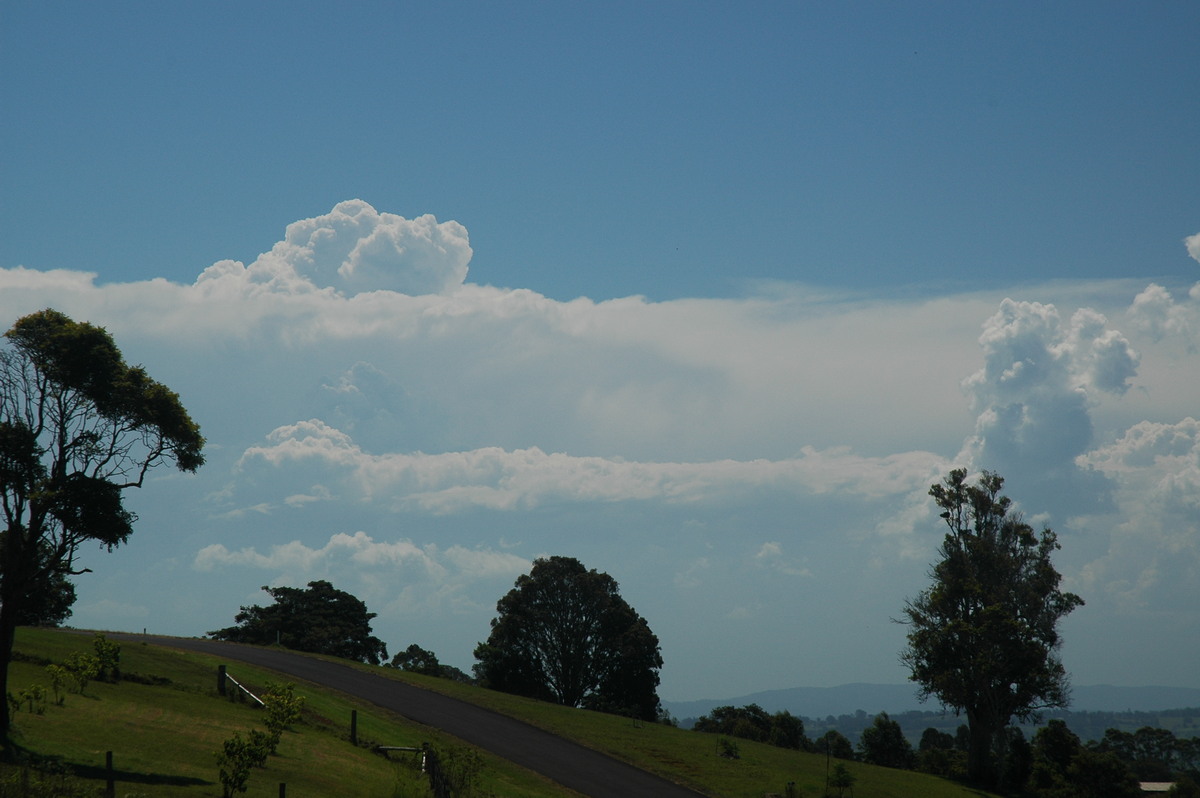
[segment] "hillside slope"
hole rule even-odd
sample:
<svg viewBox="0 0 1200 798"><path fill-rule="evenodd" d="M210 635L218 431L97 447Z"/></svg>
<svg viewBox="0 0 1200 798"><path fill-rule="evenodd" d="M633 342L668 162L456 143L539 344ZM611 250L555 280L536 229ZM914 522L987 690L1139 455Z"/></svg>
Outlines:
<svg viewBox="0 0 1200 798"><path fill-rule="evenodd" d="M231 729L253 725L255 709L215 699L215 665L224 661L242 678L261 684L280 676L248 664L234 664L235 658L169 650L135 640L123 640L122 664L126 671L142 675L171 672L171 685L92 685L86 697L69 696L64 707L49 706L42 716L23 712L18 721L19 742L28 752L59 757L64 764L83 766L85 774L96 775L106 745L118 749L118 765L135 783L156 785L149 794L171 796L220 795L212 753ZM400 673L392 669L334 663L342 671L390 679L399 692L401 684L435 690L570 739L673 781L689 785L705 795L739 798L784 791L791 781L806 795L822 794L827 764L823 757L739 741L740 759L721 758L716 736L541 703L441 680ZM255 772L249 796L272 795L283 774L308 795L423 795L419 781L412 780L412 765L391 762L348 744L344 719L352 708L359 709L359 735L390 744L418 745L424 740L445 751L478 751L435 729L408 721L397 713L306 682L297 685L310 710L288 742L302 747L268 763L268 773ZM926 775L846 763L857 780L856 791L886 798L963 798L980 793ZM90 637L55 631L21 630L17 646L31 661L21 663L14 674L14 690L42 677L45 662L60 661L72 651L89 648ZM484 762L477 773L477 794L503 796L556 796L576 794L492 756L474 754ZM360 776L347 779L340 769L351 766L385 771L386 789L356 793L345 785L358 784ZM92 724L94 738L66 740L66 730L96 714L107 718ZM327 792L316 783L317 766L340 786ZM183 694L182 706L169 707L170 693Z"/></svg>

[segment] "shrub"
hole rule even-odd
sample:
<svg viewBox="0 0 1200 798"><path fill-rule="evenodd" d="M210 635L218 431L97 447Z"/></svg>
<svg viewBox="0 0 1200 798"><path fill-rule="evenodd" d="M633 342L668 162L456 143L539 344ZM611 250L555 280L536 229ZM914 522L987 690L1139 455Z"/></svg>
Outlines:
<svg viewBox="0 0 1200 798"><path fill-rule="evenodd" d="M71 674L65 667L59 665L51 664L46 666L46 671L51 683L51 688L54 694L56 705L62 706L65 700L64 689Z"/></svg>
<svg viewBox="0 0 1200 798"><path fill-rule="evenodd" d="M259 753L255 751L252 742L243 739L236 731L233 736L223 742L222 749L215 754L219 770L219 777L223 791L223 798L232 798L236 792L246 792L251 769L259 759Z"/></svg>
<svg viewBox="0 0 1200 798"><path fill-rule="evenodd" d="M79 693L83 694L89 681L97 676L99 672L99 661L94 654L77 652L68 657L64 665L75 680Z"/></svg>
<svg viewBox="0 0 1200 798"><path fill-rule="evenodd" d="M93 643L97 665L97 672L100 679L110 681L119 681L121 676L120 671L120 644L108 641L102 633L96 633Z"/></svg>
<svg viewBox="0 0 1200 798"><path fill-rule="evenodd" d="M276 753L277 744L284 730L300 719L304 701L303 696L296 696L294 690L295 686L291 683L281 684L269 682L262 699L266 715L264 722L273 740L269 753Z"/></svg>

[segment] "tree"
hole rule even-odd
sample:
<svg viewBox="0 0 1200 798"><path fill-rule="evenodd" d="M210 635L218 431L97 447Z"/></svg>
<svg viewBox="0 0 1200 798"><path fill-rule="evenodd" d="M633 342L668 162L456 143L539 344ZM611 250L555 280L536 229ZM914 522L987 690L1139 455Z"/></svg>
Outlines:
<svg viewBox="0 0 1200 798"><path fill-rule="evenodd" d="M763 742L780 747L808 751L812 750L812 743L806 736L802 719L785 710L770 715L757 704L751 704L743 707L723 706L714 708L710 713L697 719L693 727L693 731L723 734L759 742Z"/></svg>
<svg viewBox="0 0 1200 798"><path fill-rule="evenodd" d="M476 675L486 687L575 707L580 706L653 721L660 710L657 689L662 661L658 640L646 623L619 595L617 582L610 575L587 569L576 559L558 556L536 560L529 574L519 577L513 589L499 600L488 640L476 647Z"/></svg>
<svg viewBox="0 0 1200 798"><path fill-rule="evenodd" d="M415 643L409 646L405 651L394 655L389 666L406 671L432 676L442 677L442 666L434 652L423 649Z"/></svg>
<svg viewBox="0 0 1200 798"><path fill-rule="evenodd" d="M845 795L845 791L852 788L857 779L849 770L845 765L839 762L834 767L832 775L828 780L828 786L837 790L837 795L841 798Z"/></svg>
<svg viewBox="0 0 1200 798"><path fill-rule="evenodd" d="M853 745L848 738L836 729L829 729L814 741L814 750L818 753L825 754L834 758L850 760L854 759Z"/></svg>
<svg viewBox="0 0 1200 798"><path fill-rule="evenodd" d="M371 634L370 620L377 614L368 612L365 604L351 594L334 588L327 580L310 581L307 589L284 587L261 587L277 602L269 606L243 606L235 618L236 626L208 632L213 639L262 645L279 644L290 649L350 659L377 665L387 658L386 644Z"/></svg>
<svg viewBox="0 0 1200 798"><path fill-rule="evenodd" d="M5 334L0 353L0 610L0 693L5 693L16 625L27 618L37 590L60 589L66 577L86 572L74 564L79 545L93 541L111 550L128 539L136 517L122 506L123 490L141 486L151 469L168 462L189 473L202 466L204 438L175 393L149 377L141 366L128 366L109 334L103 329L48 309L21 318ZM7 703L0 703L0 734L7 735L10 725Z"/></svg>
<svg viewBox="0 0 1200 798"><path fill-rule="evenodd" d="M860 737L859 746L862 761L872 764L893 768L906 769L911 768L915 763L915 757L911 745L905 737L899 724L883 712L875 717L872 726L864 729Z"/></svg>
<svg viewBox="0 0 1200 798"><path fill-rule="evenodd" d="M935 695L941 703L967 715L970 734L967 775L978 783L992 779L993 741L1014 716L1024 721L1036 717L1038 709L1068 705L1069 681L1058 655L1058 621L1084 602L1077 596L1059 589L1061 577L1051 563L1051 554L1060 546L1049 528L1038 534L1011 510L1011 501L1000 494L1004 479L986 470L974 486L967 483L964 469L957 469L929 489L949 530L939 550L941 560L931 568L932 586L905 604L908 644L901 656L924 699Z"/></svg>
<svg viewBox="0 0 1200 798"><path fill-rule="evenodd" d="M76 599L75 588L64 573L45 569L44 575L30 590L16 620L17 626L33 626L54 627L61 626L72 613L72 607Z"/></svg>

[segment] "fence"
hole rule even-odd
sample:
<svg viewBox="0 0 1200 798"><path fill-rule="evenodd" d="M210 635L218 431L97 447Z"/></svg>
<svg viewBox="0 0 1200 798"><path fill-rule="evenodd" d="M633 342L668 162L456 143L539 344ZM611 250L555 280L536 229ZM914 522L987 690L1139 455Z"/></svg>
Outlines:
<svg viewBox="0 0 1200 798"><path fill-rule="evenodd" d="M230 682L244 694L254 700L260 706L265 706L264 702L257 696L247 688L240 683L231 675L227 671L226 666L222 664L218 666L217 687L219 695L223 696L227 696L226 681Z"/></svg>
<svg viewBox="0 0 1200 798"><path fill-rule="evenodd" d="M422 754L421 769L429 779L430 787L436 798L452 798L452 794L450 780L442 766L436 751L426 742L420 748L376 745L374 750L387 756L390 751L417 752ZM232 684L243 694L250 697L261 706L266 706L262 700L228 673L226 664L218 665L217 687L219 695L227 696L227 682ZM358 745L357 724L357 710L351 710L350 727L350 740L353 745ZM279 786L279 798L284 798L287 786L281 782ZM111 752L109 758L109 767L111 772Z"/></svg>

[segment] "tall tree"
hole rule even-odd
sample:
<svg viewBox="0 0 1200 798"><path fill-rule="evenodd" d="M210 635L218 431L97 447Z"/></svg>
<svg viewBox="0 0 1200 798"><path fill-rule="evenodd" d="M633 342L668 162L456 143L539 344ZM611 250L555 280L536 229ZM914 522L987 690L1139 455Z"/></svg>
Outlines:
<svg viewBox="0 0 1200 798"><path fill-rule="evenodd" d="M863 730L858 746L862 761L881 766L902 769L911 768L915 763L915 757L911 745L904 735L899 723L884 712L875 717L872 725Z"/></svg>
<svg viewBox="0 0 1200 798"><path fill-rule="evenodd" d="M1058 622L1084 601L1059 587L1061 577L1051 563L1051 554L1060 547L1052 530L1044 529L1038 534L1011 510L1011 500L1000 494L1004 479L986 470L975 485L967 482L967 471L958 468L929 489L949 530L939 550L941 559L931 568L932 586L905 604L908 644L901 656L923 697L936 696L943 705L966 713L969 727L968 775L980 783L992 779L993 738L1015 717L1027 721L1043 708L1067 706L1070 685L1057 651L1060 645Z"/></svg>
<svg viewBox="0 0 1200 798"><path fill-rule="evenodd" d="M619 596L617 582L608 574L586 569L577 559L556 556L535 561L530 573L519 577L514 588L499 601L490 637L476 648L476 672L484 686L572 706L580 706L654 721L659 709L657 689L662 661L658 641L643 618Z"/></svg>
<svg viewBox="0 0 1200 798"><path fill-rule="evenodd" d="M339 657L379 665L387 658L386 644L371 634L370 621L377 615L367 611L366 604L349 593L334 588L329 581L319 580L308 583L307 589L286 587L261 587L276 601L272 605L243 607L235 617L235 626L208 632L209 637L226 641L264 645L279 644L290 649Z"/></svg>
<svg viewBox="0 0 1200 798"><path fill-rule="evenodd" d="M5 334L0 351L0 656L0 695L6 692L15 628L28 611L34 591L85 571L74 566L77 548L92 540L112 550L130 536L135 516L122 506L122 491L141 486L150 470L166 461L189 473L202 465L204 440L175 393L149 377L141 367L127 365L110 335L103 328L74 320L50 308L19 319ZM8 702L0 702L0 733L7 734L10 724Z"/></svg>

